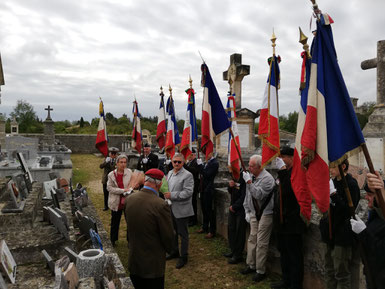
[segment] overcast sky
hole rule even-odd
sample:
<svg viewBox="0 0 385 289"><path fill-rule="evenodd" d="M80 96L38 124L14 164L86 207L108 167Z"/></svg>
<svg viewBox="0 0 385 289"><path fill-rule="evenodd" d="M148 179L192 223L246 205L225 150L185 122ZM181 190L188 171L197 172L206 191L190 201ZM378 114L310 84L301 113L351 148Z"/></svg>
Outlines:
<svg viewBox="0 0 385 289"><path fill-rule="evenodd" d="M200 51L208 66L224 105L228 88L227 82L222 80L222 73L228 69L231 54L241 52L243 63L251 66L250 75L245 77L242 86L242 106L254 111L260 108L268 71L266 59L272 55L271 38L273 27L277 38L276 52L282 57L281 69L280 114L285 114L298 109L299 103L298 89L299 85L302 46L298 42L298 25L310 39L311 2L307 0L258 0L135 0L75 0L0 0L0 48L6 84L2 88L2 102L0 112L9 115L19 98L32 104L39 117L46 119L45 107L51 104L53 120L78 120L82 115L87 121L98 116L99 95L103 99L106 111L118 117L125 113L132 117L132 102L135 94L138 101L140 112L147 117L157 115L159 100L159 86L163 86L168 97L168 84L172 85L177 115L184 119L187 99L185 89L189 87L188 79L190 74L197 94L197 116L201 116L202 89L200 85ZM359 97L359 103L376 100L376 73L375 69L362 71L359 64L366 59L376 57L377 41L385 38L385 0L320 0L318 4L321 10L331 15L335 22L332 27L340 66L351 97Z"/></svg>

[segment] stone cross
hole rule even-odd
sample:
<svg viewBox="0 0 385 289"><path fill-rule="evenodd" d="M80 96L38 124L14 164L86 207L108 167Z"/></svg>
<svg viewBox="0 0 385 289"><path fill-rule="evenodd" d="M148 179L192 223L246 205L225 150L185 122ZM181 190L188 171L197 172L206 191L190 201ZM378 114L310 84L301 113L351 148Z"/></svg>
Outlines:
<svg viewBox="0 0 385 289"><path fill-rule="evenodd" d="M48 113L47 120L51 120L50 111L54 111L53 110L50 106L49 104L47 108L44 109L48 111Z"/></svg>
<svg viewBox="0 0 385 289"><path fill-rule="evenodd" d="M361 62L361 68L364 70L375 68L377 68L377 107L384 107L385 105L385 40L382 40L377 42L377 57L372 59L366 60Z"/></svg>
<svg viewBox="0 0 385 289"><path fill-rule="evenodd" d="M230 65L227 71L223 72L223 80L228 80L230 87L230 92L235 93L235 97L236 109L241 109L241 97L242 93L241 88L241 83L244 77L250 74L250 66L242 64L242 54L234 54L230 56Z"/></svg>

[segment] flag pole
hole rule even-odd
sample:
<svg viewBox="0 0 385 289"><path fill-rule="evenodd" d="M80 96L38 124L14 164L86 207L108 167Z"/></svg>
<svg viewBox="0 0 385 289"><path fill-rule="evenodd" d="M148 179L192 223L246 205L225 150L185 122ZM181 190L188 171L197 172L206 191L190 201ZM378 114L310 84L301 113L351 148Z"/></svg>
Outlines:
<svg viewBox="0 0 385 289"><path fill-rule="evenodd" d="M197 157L200 158L199 149L198 135L197 130L196 120L195 105L195 95L194 93L193 109L193 115L195 126L195 142L197 145ZM190 96L191 94L193 89L192 86L192 80L191 75L189 75L190 91Z"/></svg>
<svg viewBox="0 0 385 289"><path fill-rule="evenodd" d="M375 174L375 170L373 165L372 160L369 153L366 143L362 143L364 144L361 144L361 147L367 163L370 173ZM382 212L383 216L385 216L385 204L384 199L382 193L380 189L376 189L375 192L376 198Z"/></svg>

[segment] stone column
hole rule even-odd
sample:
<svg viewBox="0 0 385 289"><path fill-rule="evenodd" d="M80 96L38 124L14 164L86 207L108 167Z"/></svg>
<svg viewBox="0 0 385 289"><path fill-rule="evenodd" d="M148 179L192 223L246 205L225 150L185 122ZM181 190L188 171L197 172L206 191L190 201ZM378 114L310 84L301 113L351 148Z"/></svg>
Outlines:
<svg viewBox="0 0 385 289"><path fill-rule="evenodd" d="M49 145L53 145L55 142L55 135L54 122L51 118L50 113L53 109L49 106L47 106L49 107L44 109L48 111L48 115L45 121L44 122L44 132L43 143L45 143Z"/></svg>

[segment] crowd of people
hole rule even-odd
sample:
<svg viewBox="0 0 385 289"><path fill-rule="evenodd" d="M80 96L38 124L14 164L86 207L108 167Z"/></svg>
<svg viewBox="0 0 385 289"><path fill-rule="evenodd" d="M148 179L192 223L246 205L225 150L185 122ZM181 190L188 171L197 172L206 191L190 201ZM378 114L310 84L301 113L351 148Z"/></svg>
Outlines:
<svg viewBox="0 0 385 289"><path fill-rule="evenodd" d="M188 263L189 249L189 226L197 225L197 203L200 199L203 220L202 226L196 233L205 233L205 238L210 239L216 236L215 191L214 181L219 169L219 162L211 152L204 163L196 156L195 149L186 160L182 154L177 153L169 160L159 161L158 156L151 151L150 145L145 145L144 152L141 156L134 172L127 168L128 157L122 153L117 157L118 150L111 147L109 155L100 166L104 171L102 182L105 199L105 209L111 209L111 240L113 247L118 239L120 221L123 211L127 224L127 238L129 249L129 265L130 275L135 288L164 288L165 261L178 257L176 268L181 269ZM230 200L228 216L228 234L229 250L224 256L228 258L228 264L237 264L244 261L243 255L246 243L246 265L241 274L253 274L252 281L259 282L267 277L266 264L271 233L276 232L282 275L280 282L271 284L271 288L303 288L304 270L304 250L303 241L307 226L300 214L300 207L291 184L291 177L294 149L284 146L275 162L278 175L276 179L261 164L263 158L259 155L250 156L247 171L242 171L238 180L230 178L228 185ZM349 163L346 159L340 167L330 168L330 208L320 221L319 227L324 248L325 287L329 289L354 288L353 283L358 281L360 257L363 259L367 288L385 288L385 221L381 210L378 206L374 193L376 189L384 192L384 183L379 174L367 174L366 197L368 201L369 213L368 221L364 223L358 216L352 217L360 199L360 190L356 180L348 173ZM350 192L348 196L344 183L345 181ZM249 226L247 243L246 238Z"/></svg>

